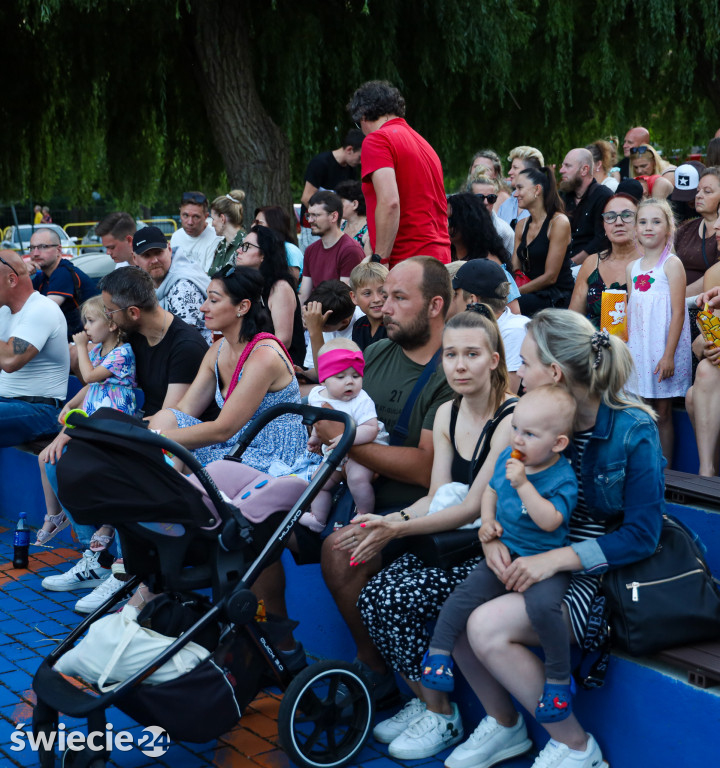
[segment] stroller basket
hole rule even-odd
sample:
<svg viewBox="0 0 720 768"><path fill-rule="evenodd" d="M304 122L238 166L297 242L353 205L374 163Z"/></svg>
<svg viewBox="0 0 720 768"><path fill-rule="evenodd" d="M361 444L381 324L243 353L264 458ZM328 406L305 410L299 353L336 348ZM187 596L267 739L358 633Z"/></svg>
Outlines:
<svg viewBox="0 0 720 768"><path fill-rule="evenodd" d="M243 451L269 421L286 413L296 414L307 427L322 419L340 422L344 429L341 439L293 504L270 517L272 532L253 542L257 530L217 486L212 477L185 448L147 429L140 421L109 409L101 409L88 418L73 413L68 420L74 437L60 463L58 474L60 500L78 523L115 525L122 543L126 569L135 575L111 599L79 624L43 661L32 683L38 699L32 721L35 733L57 728L59 712L87 719L90 730L105 730L105 708L115 704L144 725L159 725L177 740L204 742L220 736L236 724L242 711L269 679L286 688L298 680L288 671L275 645L278 639L273 622L256 622L257 600L248 587L284 548L292 528L339 464L354 440L355 424L347 414L306 405L284 404L268 409L249 426L230 461L240 461ZM52 668L85 632L138 586L142 578L153 591L174 591L186 596L198 589L212 588L212 604L192 625L146 665L104 693L81 691ZM364 744L372 719L373 702L366 684L349 665L338 664L322 674L323 686L330 680L336 693L321 700L314 691L302 688L302 707L295 701L289 734L279 736L295 757L307 765L346 765ZM193 640L215 626L221 638L208 658L186 673L159 685L140 685ZM323 721L319 727L328 731L327 746L319 763L303 755L302 738L295 738L293 717L305 721L309 712ZM173 453L190 468L211 503L206 505L202 492L167 464L162 451ZM331 734L333 720L356 719L362 714L362 728L355 721L344 740ZM337 676L351 675L342 689L348 698L339 702ZM322 740L315 735L307 744L308 755L316 754ZM119 466L125 477L117 488L109 488L108 477L117 477ZM53 766L52 752L40 755L42 765ZM108 760L108 752L92 752L92 760ZM202 702L202 708L186 706L192 698ZM260 486L285 479L267 477ZM238 473L249 469L239 463ZM111 464L114 472L101 472ZM332 716L320 710L329 706Z"/></svg>

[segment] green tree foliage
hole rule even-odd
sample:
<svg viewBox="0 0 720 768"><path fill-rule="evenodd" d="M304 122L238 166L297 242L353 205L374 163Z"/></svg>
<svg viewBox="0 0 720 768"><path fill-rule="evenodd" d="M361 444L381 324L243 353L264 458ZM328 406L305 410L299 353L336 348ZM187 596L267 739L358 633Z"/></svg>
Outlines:
<svg viewBox="0 0 720 768"><path fill-rule="evenodd" d="M336 0L325 3L302 0L18 0L0 7L0 57L5 75L0 111L2 129L0 195L7 199L48 196L61 183L71 200L86 200L94 187L127 203L150 202L184 188L203 188L214 194L229 185L245 187L251 205L288 200L290 179L298 190L306 163L313 152L338 146L350 123L344 107L355 86L369 78L388 78L401 88L408 103L408 121L436 146L449 177L461 178L475 149L492 145L502 153L521 142L538 146L550 161L560 161L567 148L640 124L649 127L654 140L667 149L706 143L720 125L720 18L716 0L574 0Z"/></svg>

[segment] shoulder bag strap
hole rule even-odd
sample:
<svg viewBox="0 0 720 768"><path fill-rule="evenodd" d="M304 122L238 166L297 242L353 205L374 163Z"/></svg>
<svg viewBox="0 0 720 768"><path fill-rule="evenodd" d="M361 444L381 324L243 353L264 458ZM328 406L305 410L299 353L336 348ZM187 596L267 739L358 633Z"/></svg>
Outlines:
<svg viewBox="0 0 720 768"><path fill-rule="evenodd" d="M438 349L431 359L424 367L404 405L397 423L390 436L389 443L392 446L400 446L404 444L409 432L409 422L414 405L421 391L429 380L432 374L436 369L441 357L442 349Z"/></svg>
<svg viewBox="0 0 720 768"><path fill-rule="evenodd" d="M507 400L498 408L492 418L487 421L476 444L470 464L470 472L469 483L471 486L479 469L485 461L489 453L491 440L495 430L502 420L513 411L519 398L515 397Z"/></svg>

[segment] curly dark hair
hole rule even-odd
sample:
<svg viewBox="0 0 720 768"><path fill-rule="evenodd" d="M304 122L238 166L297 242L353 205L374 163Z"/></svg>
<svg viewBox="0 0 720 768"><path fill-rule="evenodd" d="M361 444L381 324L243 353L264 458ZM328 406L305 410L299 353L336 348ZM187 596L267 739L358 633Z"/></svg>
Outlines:
<svg viewBox="0 0 720 768"><path fill-rule="evenodd" d="M267 302L270 293L277 280L284 280L290 284L294 291L298 290L295 279L289 271L283 239L281 234L277 231L264 226L254 225L249 231L256 234L259 248L264 257L260 265L259 270L264 279L263 299Z"/></svg>
<svg viewBox="0 0 720 768"><path fill-rule="evenodd" d="M486 258L490 255L496 256L510 270L510 257L505 248L503 242L494 225L491 217L485 207L473 193L460 193L448 196L448 201L451 211L448 221L451 232L460 236L468 252L466 259ZM451 247L454 255L454 246Z"/></svg>
<svg viewBox="0 0 720 768"><path fill-rule="evenodd" d="M366 204L362 189L362 184L358 181L350 179L342 181L336 185L335 192L341 199L358 202L357 213L360 216L366 216Z"/></svg>
<svg viewBox="0 0 720 768"><path fill-rule="evenodd" d="M348 103L346 108L352 120L357 123L364 119L371 122L376 120L384 115L391 114L401 117L405 117L405 101L400 91L389 82L382 80L373 80L365 83L356 90Z"/></svg>

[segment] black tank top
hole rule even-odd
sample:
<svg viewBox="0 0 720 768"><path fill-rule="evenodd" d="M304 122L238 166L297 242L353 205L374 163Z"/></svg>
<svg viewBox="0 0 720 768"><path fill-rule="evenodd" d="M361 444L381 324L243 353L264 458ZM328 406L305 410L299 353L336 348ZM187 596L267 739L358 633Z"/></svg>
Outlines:
<svg viewBox="0 0 720 768"><path fill-rule="evenodd" d="M544 274L549 245L548 229L551 217L546 216L537 235L528 246L527 241L527 232L532 221L532 217L527 218L518 247L517 252L522 271L532 280ZM569 260L566 254L555 284L559 288L572 290L573 280Z"/></svg>
<svg viewBox="0 0 720 768"><path fill-rule="evenodd" d="M466 459L461 456L456 446L455 439L455 432L457 419L459 411L457 403L453 402L451 408L451 414L449 428L449 434L453 452L453 458L451 466L451 477L453 482L469 483L471 470L471 460Z"/></svg>

